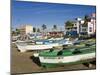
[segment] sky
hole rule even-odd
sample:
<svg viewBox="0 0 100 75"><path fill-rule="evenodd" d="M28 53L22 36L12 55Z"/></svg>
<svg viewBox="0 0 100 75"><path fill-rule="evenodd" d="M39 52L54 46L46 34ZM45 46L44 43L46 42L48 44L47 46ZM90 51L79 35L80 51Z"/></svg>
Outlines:
<svg viewBox="0 0 100 75"><path fill-rule="evenodd" d="M15 28L21 26L19 25L24 25L28 24L29 25L33 25L33 27L40 28L41 28L41 27L44 23L47 27L48 28L52 28L53 26L54 25L58 25L56 26L60 28L64 28L64 26L65 22L69 20L73 20L78 17L84 17L86 15L90 15L91 13L95 13L96 11L96 10L95 6L81 5L64 4L51 3L31 2L19 1L13 0L12 3L12 7L11 5L12 10L12 14L11 12L12 18L12 27Z"/></svg>

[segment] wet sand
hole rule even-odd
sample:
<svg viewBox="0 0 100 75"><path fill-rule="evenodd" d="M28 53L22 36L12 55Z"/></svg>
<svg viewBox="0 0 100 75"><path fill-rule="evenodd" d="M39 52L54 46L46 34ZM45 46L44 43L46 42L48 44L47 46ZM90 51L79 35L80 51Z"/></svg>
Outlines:
<svg viewBox="0 0 100 75"><path fill-rule="evenodd" d="M94 65L90 68L86 66L82 65L84 64L72 65L67 65L59 67L53 68L42 68L40 65L40 63L37 63L37 59L32 60L32 57L34 52L25 52L23 53L19 52L15 45L16 44L12 44L11 55L11 74L15 74L13 75L17 74L24 73L30 73L45 72L60 71L64 71L79 70L83 70L94 69L97 67Z"/></svg>

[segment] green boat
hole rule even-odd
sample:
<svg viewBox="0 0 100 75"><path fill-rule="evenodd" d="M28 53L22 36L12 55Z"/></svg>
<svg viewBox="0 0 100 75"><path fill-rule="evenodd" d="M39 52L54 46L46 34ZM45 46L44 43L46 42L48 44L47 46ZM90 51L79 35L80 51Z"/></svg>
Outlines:
<svg viewBox="0 0 100 75"><path fill-rule="evenodd" d="M88 44L84 47L76 48L72 48L64 49L59 51L55 50L52 49L48 51L44 51L39 53L39 59L41 63L42 67L55 67L60 65L71 64L77 64L87 62L92 59L95 59L95 55L96 47L95 45L90 45Z"/></svg>

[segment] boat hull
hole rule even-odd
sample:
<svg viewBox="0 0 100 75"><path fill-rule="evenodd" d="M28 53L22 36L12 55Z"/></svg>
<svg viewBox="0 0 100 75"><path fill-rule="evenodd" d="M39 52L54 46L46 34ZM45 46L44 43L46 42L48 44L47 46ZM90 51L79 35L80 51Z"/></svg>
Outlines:
<svg viewBox="0 0 100 75"><path fill-rule="evenodd" d="M91 58L93 59L83 60L74 62L66 63L41 63L41 66L45 68L51 68L64 66L70 65L74 65L87 63L95 62L96 60L96 58Z"/></svg>
<svg viewBox="0 0 100 75"><path fill-rule="evenodd" d="M64 64L76 64L85 62L89 62L90 59L94 59L95 57L95 52L91 53L89 53L80 55L66 56L52 57L39 57L41 64L44 68L44 66L50 67L53 67L58 66Z"/></svg>
<svg viewBox="0 0 100 75"><path fill-rule="evenodd" d="M24 52L32 50L42 50L51 49L53 47L49 45L28 45L24 46L18 45L17 46L19 51L20 49L20 52Z"/></svg>

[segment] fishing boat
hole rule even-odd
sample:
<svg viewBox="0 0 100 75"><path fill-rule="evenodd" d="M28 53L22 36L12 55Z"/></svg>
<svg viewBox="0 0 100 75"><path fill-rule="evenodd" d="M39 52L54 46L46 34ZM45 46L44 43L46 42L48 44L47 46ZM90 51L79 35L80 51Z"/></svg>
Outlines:
<svg viewBox="0 0 100 75"><path fill-rule="evenodd" d="M44 51L39 53L39 59L41 63L42 67L56 67L60 65L71 64L76 64L81 63L88 62L88 60L95 59L95 49L96 51L95 45L90 46L88 47L89 46L78 48L73 49L73 48L68 49L64 49L60 51L52 50L52 49L49 51Z"/></svg>
<svg viewBox="0 0 100 75"><path fill-rule="evenodd" d="M22 41L19 42L16 42L16 45L19 51L22 52L30 51L31 49L31 51L34 50L34 51L37 50L37 51L40 50L44 50L53 48L53 46L51 45L41 44L37 44L33 42L29 42L31 43L27 42L29 43Z"/></svg>

